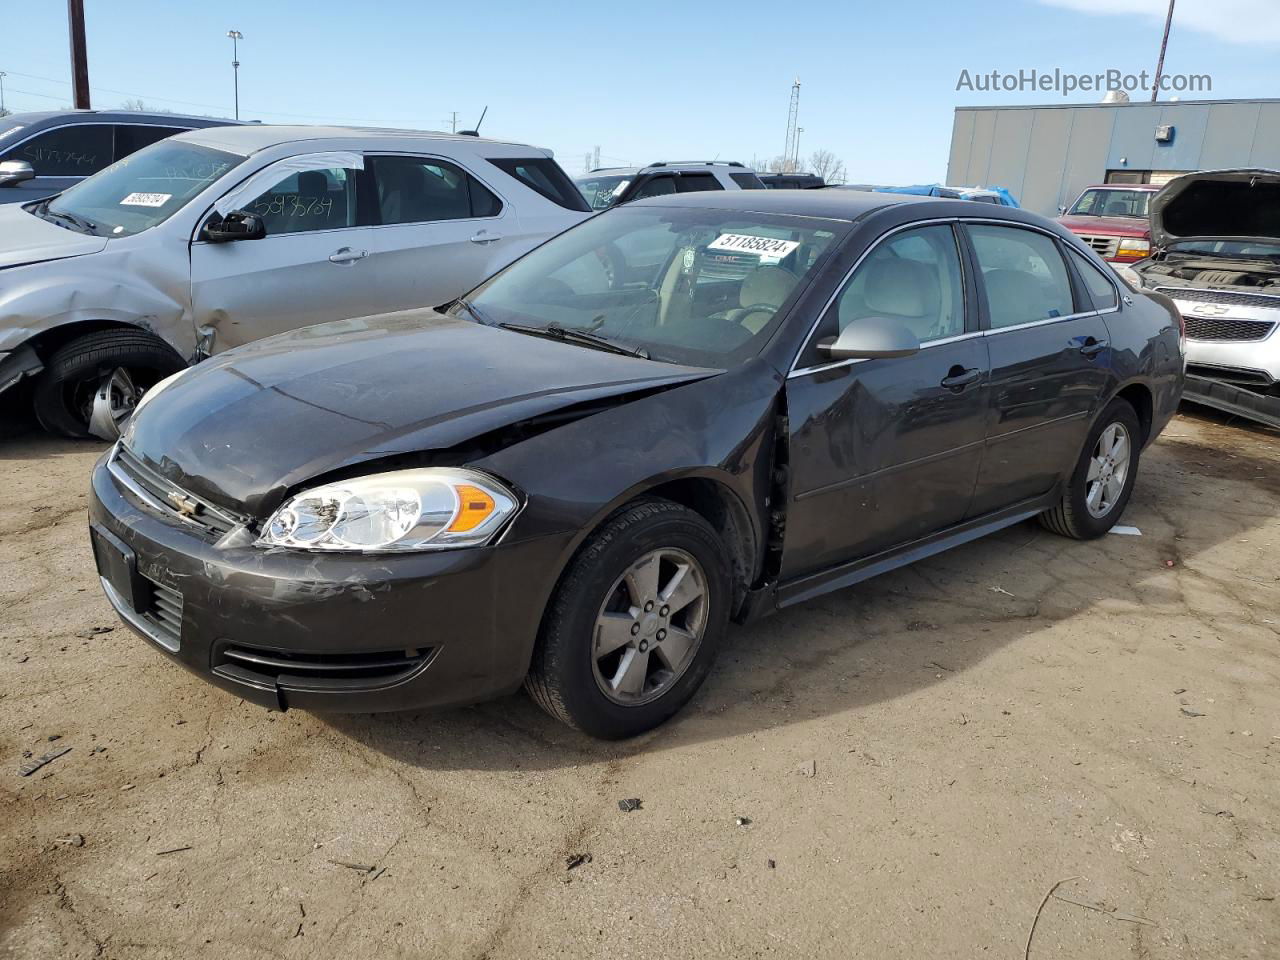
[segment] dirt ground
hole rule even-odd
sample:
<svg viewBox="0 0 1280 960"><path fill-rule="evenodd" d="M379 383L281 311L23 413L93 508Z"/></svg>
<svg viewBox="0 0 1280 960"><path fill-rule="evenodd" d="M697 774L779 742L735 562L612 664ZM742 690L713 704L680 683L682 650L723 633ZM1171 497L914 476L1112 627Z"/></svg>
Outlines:
<svg viewBox="0 0 1280 960"><path fill-rule="evenodd" d="M1147 454L1125 522L1143 534L1072 543L1029 524L734 632L707 686L679 720L633 743L602 745L562 729L521 696L445 714L343 716L268 713L202 683L118 625L95 580L84 523L85 474L101 448L29 434L0 443L0 958L685 958L708 957L1022 958L1036 916L1030 958L1277 958L1280 942L1280 433L1184 413ZM24 756L72 749L25 779ZM635 797L643 807L624 814L617 800Z"/></svg>

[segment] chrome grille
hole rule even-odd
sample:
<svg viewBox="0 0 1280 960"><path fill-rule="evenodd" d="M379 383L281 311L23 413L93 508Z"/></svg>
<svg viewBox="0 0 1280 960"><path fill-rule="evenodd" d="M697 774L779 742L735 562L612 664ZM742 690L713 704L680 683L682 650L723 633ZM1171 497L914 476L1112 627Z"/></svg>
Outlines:
<svg viewBox="0 0 1280 960"><path fill-rule="evenodd" d="M108 466L114 477L127 489L154 511L196 527L212 538L219 538L242 524L244 520L180 488L148 466L121 445L117 449ZM186 512L180 510L174 500L186 503L190 509Z"/></svg>
<svg viewBox="0 0 1280 960"><path fill-rule="evenodd" d="M1191 314L1184 315L1187 339L1203 341L1237 342L1260 341L1268 337L1275 330L1276 322L1266 321L1219 318L1209 318Z"/></svg>
<svg viewBox="0 0 1280 960"><path fill-rule="evenodd" d="M1087 244L1103 259L1117 256L1121 238L1113 236L1093 235L1079 235L1080 239Z"/></svg>
<svg viewBox="0 0 1280 960"><path fill-rule="evenodd" d="M1174 299L1188 302L1233 305L1245 307L1256 307L1280 310L1280 296L1272 296L1215 290L1191 289L1180 287L1163 286L1156 288L1156 292L1164 294Z"/></svg>
<svg viewBox="0 0 1280 960"><path fill-rule="evenodd" d="M145 576L152 588L150 600L145 610L141 611L142 616L160 633L173 642L172 649L177 649L181 639L183 601L182 594L178 591Z"/></svg>

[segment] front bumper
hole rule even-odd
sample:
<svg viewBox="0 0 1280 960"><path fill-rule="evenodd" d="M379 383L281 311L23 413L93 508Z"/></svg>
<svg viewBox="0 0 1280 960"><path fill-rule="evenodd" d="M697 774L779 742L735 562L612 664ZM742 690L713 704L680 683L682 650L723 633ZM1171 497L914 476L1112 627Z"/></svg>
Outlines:
<svg viewBox="0 0 1280 960"><path fill-rule="evenodd" d="M110 451L94 466L89 513L94 552L104 590L123 621L169 658L224 689L265 707L364 712L446 706L483 700L516 690L526 674L539 625L571 536L567 534L486 548L393 555L336 555L242 546L221 548L180 520L158 514L120 486L107 469Z"/></svg>

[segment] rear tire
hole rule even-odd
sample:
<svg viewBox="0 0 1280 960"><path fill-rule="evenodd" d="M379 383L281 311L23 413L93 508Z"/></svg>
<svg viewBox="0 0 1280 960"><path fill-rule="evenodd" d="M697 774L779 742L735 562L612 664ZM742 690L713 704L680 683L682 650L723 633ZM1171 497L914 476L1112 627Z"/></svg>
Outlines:
<svg viewBox="0 0 1280 960"><path fill-rule="evenodd" d="M567 570L550 603L525 686L533 700L551 716L595 738L619 739L638 735L666 721L690 700L709 672L728 621L731 586L722 542L714 529L698 514L669 500L641 500L622 509L586 542ZM610 643L611 635L623 641L616 647Z"/></svg>
<svg viewBox="0 0 1280 960"><path fill-rule="evenodd" d="M1093 539L1106 534L1120 518L1130 498L1137 475L1141 449L1141 426L1134 408L1126 400L1114 399L1094 423L1059 505L1039 515L1042 525L1054 533L1076 539ZM1116 442L1127 444L1123 457L1117 451ZM1123 475L1119 474L1122 460Z"/></svg>
<svg viewBox="0 0 1280 960"><path fill-rule="evenodd" d="M100 383L118 369L126 370L140 391L187 366L181 357L164 341L146 331L113 329L84 335L65 344L53 353L35 383L32 399L36 419L46 431L70 437L84 438L89 436L89 421L94 397Z"/></svg>

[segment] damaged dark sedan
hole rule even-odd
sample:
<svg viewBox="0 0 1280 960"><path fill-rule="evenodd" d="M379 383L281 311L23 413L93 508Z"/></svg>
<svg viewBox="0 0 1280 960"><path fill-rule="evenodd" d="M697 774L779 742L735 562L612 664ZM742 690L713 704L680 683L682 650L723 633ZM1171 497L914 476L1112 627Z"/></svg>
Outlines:
<svg viewBox="0 0 1280 960"><path fill-rule="evenodd" d="M537 248L443 312L417 311L315 326L238 348L183 372L152 389L92 476L91 537L104 591L125 622L178 663L242 697L272 708L371 711L468 703L525 688L548 713L596 737L623 738L656 726L682 707L707 676L727 626L815 597L1040 514L1049 529L1078 539L1099 536L1115 524L1131 494L1142 449L1163 429L1180 399L1184 365L1178 316L1167 297L1132 292L1066 230L1026 212L963 202L844 191L754 192L657 197L604 213Z"/></svg>

